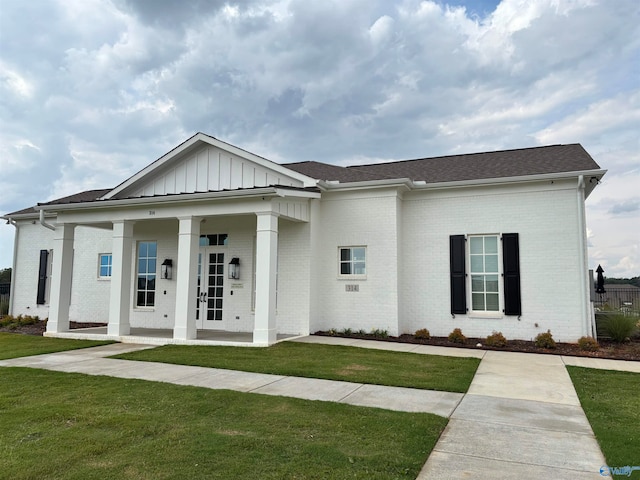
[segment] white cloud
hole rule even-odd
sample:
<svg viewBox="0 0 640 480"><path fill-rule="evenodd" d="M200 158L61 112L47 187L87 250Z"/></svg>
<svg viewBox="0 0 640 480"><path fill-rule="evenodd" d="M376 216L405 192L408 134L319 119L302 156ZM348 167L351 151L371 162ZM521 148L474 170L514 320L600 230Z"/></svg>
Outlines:
<svg viewBox="0 0 640 480"><path fill-rule="evenodd" d="M639 4L634 0L601 1L505 0L478 16L469 8L422 0L341 0L318 2L295 0L194 0L187 3L161 0L60 0L43 2L4 2L3 10L3 46L0 55L0 165L3 174L0 210L6 213L57 196L85 189L114 186L199 130L277 161L316 160L344 164L521 147L552 143L582 143L608 173L587 202L591 249L590 264L600 260L622 275L637 267L638 212L634 210L638 181L640 104L637 59L640 54ZM0 267L11 264L3 243L0 253Z"/></svg>

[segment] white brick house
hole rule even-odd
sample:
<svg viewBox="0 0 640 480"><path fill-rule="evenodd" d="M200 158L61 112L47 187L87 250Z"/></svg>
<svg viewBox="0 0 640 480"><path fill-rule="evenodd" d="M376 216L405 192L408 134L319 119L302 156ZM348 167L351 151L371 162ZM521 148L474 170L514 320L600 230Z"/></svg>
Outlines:
<svg viewBox="0 0 640 480"><path fill-rule="evenodd" d="M445 336L458 326L468 336L486 336L495 330L512 339L530 339L549 328L560 341L573 341L592 332L587 259L584 201L605 173L579 144L573 144L346 167L310 162L279 165L199 132L115 188L84 192L3 216L16 227L11 313L49 317L47 335L69 336L69 321L109 323L102 337L128 341L133 329L161 329L173 331L164 342L192 343L208 331L248 332L254 345L274 344L278 335L304 335L329 328L382 329L396 335L427 327L432 335ZM164 278L163 264L171 264L169 278ZM231 278L233 265L240 267L238 278Z"/></svg>

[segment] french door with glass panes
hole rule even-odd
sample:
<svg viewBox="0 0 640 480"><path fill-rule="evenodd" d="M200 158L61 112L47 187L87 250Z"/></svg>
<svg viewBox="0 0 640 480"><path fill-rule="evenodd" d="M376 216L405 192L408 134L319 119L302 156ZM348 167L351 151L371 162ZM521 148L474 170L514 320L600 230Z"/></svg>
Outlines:
<svg viewBox="0 0 640 480"><path fill-rule="evenodd" d="M225 282L225 255L219 248L211 247L201 247L198 259L197 298L196 323L198 329L224 329L223 310L224 282Z"/></svg>

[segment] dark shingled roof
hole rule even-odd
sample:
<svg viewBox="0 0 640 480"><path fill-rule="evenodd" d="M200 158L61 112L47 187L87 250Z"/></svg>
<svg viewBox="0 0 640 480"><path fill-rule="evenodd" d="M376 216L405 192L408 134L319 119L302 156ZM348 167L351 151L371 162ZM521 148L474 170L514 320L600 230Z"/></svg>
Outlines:
<svg viewBox="0 0 640 480"><path fill-rule="evenodd" d="M94 201L111 191L113 189L100 189L96 190L90 190L53 200L49 202L38 203L38 205L52 205L63 204L78 203ZM7 214L9 216L18 215L35 214L39 213L35 209L35 207L31 207Z"/></svg>
<svg viewBox="0 0 640 480"><path fill-rule="evenodd" d="M601 169L580 144L569 144L470 154L456 155L344 167L312 161L282 164L287 168L318 180L337 181L343 183L376 180L408 178L415 181L424 181L434 183L496 178L517 177L531 175L596 170ZM85 191L38 205L53 205L88 202L95 201L112 190L110 189ZM34 206L8 214L10 216L36 214Z"/></svg>
<svg viewBox="0 0 640 480"><path fill-rule="evenodd" d="M600 168L580 144L570 144L481 153L457 155L342 167L314 162L306 162L285 164L286 167L317 179L347 182L383 179L393 179L406 178L434 183L494 178L516 177L530 175L592 170Z"/></svg>

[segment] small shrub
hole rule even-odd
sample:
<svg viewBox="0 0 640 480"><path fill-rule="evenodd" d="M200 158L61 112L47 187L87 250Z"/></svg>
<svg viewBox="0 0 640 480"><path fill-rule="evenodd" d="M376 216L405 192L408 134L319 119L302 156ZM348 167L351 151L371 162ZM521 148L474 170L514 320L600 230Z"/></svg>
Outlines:
<svg viewBox="0 0 640 480"><path fill-rule="evenodd" d="M351 336L353 332L351 328L345 328L344 330L343 328L342 334L346 336Z"/></svg>
<svg viewBox="0 0 640 480"><path fill-rule="evenodd" d="M553 349L556 347L556 343L552 336L550 330L547 330L547 332L538 334L535 339L535 343L536 347L540 348Z"/></svg>
<svg viewBox="0 0 640 480"><path fill-rule="evenodd" d="M587 336L582 336L578 341L578 345L581 351L596 351L599 349L599 345L597 341L593 337Z"/></svg>
<svg viewBox="0 0 640 480"><path fill-rule="evenodd" d="M507 345L507 341L503 334L500 332L493 331L491 335L487 336L485 343L487 346L496 347L504 347Z"/></svg>
<svg viewBox="0 0 640 480"><path fill-rule="evenodd" d="M466 338L462 333L460 328L455 328L448 336L449 343L450 342L455 343L464 344L466 340Z"/></svg>
<svg viewBox="0 0 640 480"><path fill-rule="evenodd" d="M419 339L426 339L426 340L430 339L430 333L428 329L424 328L416 331L414 335L414 338Z"/></svg>
<svg viewBox="0 0 640 480"><path fill-rule="evenodd" d="M364 336L368 334L367 333L366 330L362 329L361 329L357 331L358 335Z"/></svg>
<svg viewBox="0 0 640 480"><path fill-rule="evenodd" d="M627 316L620 314L608 314L604 324L604 329L614 342L622 343L632 336L636 327L636 318L631 316Z"/></svg>
<svg viewBox="0 0 640 480"><path fill-rule="evenodd" d="M328 334L332 336L338 335L336 334L338 333L336 329L332 328L330 330L329 328Z"/></svg>
<svg viewBox="0 0 640 480"><path fill-rule="evenodd" d="M387 338L388 336L388 331L386 330L379 329L375 328L377 329L372 329L371 333L374 337L379 338Z"/></svg>

